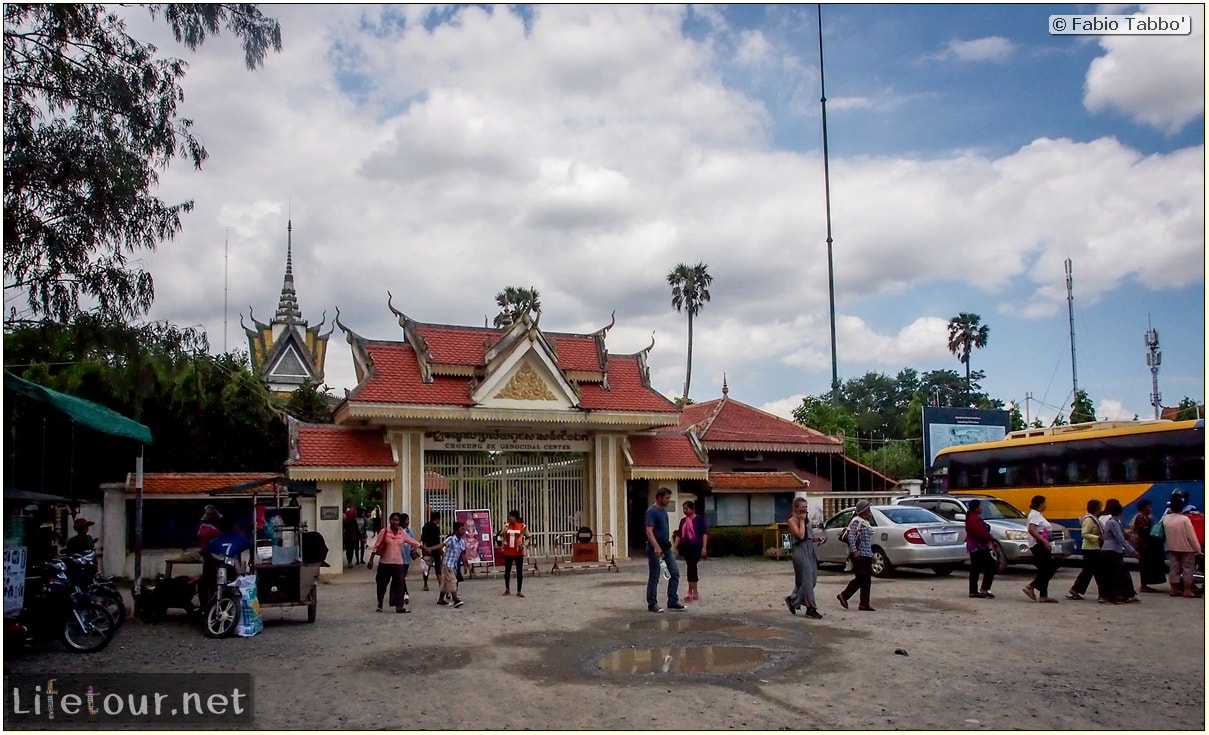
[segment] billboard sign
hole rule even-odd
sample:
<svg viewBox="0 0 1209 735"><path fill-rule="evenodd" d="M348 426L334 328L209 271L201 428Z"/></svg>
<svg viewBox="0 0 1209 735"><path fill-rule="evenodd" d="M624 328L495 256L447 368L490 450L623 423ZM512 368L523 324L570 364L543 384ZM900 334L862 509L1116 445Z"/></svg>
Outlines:
<svg viewBox="0 0 1209 735"><path fill-rule="evenodd" d="M923 440L926 468L930 469L938 452L946 447L993 441L1004 439L1010 428L1010 412L1005 410L940 407L923 407Z"/></svg>
<svg viewBox="0 0 1209 735"><path fill-rule="evenodd" d="M486 509L465 510L457 509L454 520L462 522L467 533L467 546L465 560L468 564L485 564L490 566L495 564L490 511Z"/></svg>

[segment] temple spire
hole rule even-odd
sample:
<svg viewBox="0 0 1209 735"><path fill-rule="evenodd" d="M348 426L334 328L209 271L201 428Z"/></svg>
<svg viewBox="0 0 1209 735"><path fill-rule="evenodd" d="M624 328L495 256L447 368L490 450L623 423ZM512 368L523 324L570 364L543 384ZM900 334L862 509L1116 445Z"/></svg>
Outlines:
<svg viewBox="0 0 1209 735"><path fill-rule="evenodd" d="M306 322L302 318L295 289L292 268L292 219L287 222L287 256L285 273L281 295L273 323L298 323L305 326Z"/></svg>
<svg viewBox="0 0 1209 735"><path fill-rule="evenodd" d="M725 371L724 373L722 388L722 393L725 398L728 394L728 388L726 376Z"/></svg>

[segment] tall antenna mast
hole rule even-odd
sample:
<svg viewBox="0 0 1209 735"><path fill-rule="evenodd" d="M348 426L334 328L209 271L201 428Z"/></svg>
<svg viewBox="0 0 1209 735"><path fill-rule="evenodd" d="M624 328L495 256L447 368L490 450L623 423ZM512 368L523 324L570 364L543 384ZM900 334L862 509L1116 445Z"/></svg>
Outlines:
<svg viewBox="0 0 1209 735"><path fill-rule="evenodd" d="M1148 348L1146 360L1152 375L1152 392L1150 398L1154 411L1154 418L1158 420L1161 416L1161 396L1158 386L1158 377L1161 361L1161 352L1159 348L1159 336L1156 330L1150 326L1150 320L1148 314L1148 329L1145 335L1145 342Z"/></svg>
<svg viewBox="0 0 1209 735"><path fill-rule="evenodd" d="M832 373L831 388L832 403L839 403L839 388L836 339L835 296L833 262L833 246L829 178L829 156L825 85L823 55L823 40L820 2L817 6L819 43L821 107L822 113L822 127L826 222L826 232L829 303Z"/></svg>
<svg viewBox="0 0 1209 735"><path fill-rule="evenodd" d="M226 232L224 251L224 315L223 324L224 328L223 341L223 353L227 353L228 310L228 294L229 250L229 228Z"/></svg>
<svg viewBox="0 0 1209 735"><path fill-rule="evenodd" d="M1078 390L1076 359L1076 355L1073 302L1073 266L1071 258L1066 258L1065 263L1065 269L1068 300L1068 310L1069 314L1073 393L1072 394L1072 423L1076 423L1073 419L1075 401L1078 400Z"/></svg>

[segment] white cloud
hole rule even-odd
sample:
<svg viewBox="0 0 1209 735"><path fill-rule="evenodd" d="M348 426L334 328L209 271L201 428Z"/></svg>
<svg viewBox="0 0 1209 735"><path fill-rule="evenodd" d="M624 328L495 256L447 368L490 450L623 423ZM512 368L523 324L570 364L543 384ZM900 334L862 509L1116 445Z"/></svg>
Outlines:
<svg viewBox="0 0 1209 735"><path fill-rule="evenodd" d="M495 311L493 295L506 285L534 285L543 294L543 327L555 330L596 330L618 311L608 348L621 353L642 350L657 333L650 369L657 389L678 396L685 376L686 318L672 310L664 275L678 262L706 261L715 277L712 299L695 322L693 397L715 394L725 371L736 399L746 390L787 394L804 388L783 376L831 371L821 155L770 150L767 114L759 102L719 80L711 43L682 36L680 10L666 6L538 6L529 32L512 12L465 7L430 32L414 25L366 34L358 7L280 5L286 47L258 72L246 72L235 44L222 37L191 58L185 113L194 118L212 155L201 174L178 162L164 174L160 195L169 200L196 199L181 236L150 256L158 294L152 317L208 325L213 346L222 346L223 241L230 228L231 345L243 344L236 313L252 303L262 320L275 306L284 264L286 209L292 211L295 274L302 311L313 323L340 306L342 322L369 338L399 338L386 298L418 320L476 325ZM1092 304L1128 280L1154 288L1196 284L1204 271L1204 146L1148 157L1109 137L1086 142L1044 139L994 158L971 151L933 158L833 156L831 166L839 337L844 360L895 368L920 360L949 360L939 305L922 304L878 322L853 315L865 299L968 283L998 300L1009 314L1054 314L1065 302L1061 261L1075 258L1080 298ZM352 367L340 334L335 334L328 357L329 385L352 387ZM374 13L405 13L413 20L420 11L408 5Z"/></svg>
<svg viewBox="0 0 1209 735"><path fill-rule="evenodd" d="M784 398L765 403L758 407L762 410L781 417L791 421L793 420L792 411L800 406L806 394L795 394Z"/></svg>
<svg viewBox="0 0 1209 735"><path fill-rule="evenodd" d="M1091 112L1115 110L1138 122L1170 134L1177 133L1193 120L1204 114L1205 90L1205 68L1204 5L1143 5L1138 13L1150 15L1166 14L1191 17L1191 35L1173 36L1112 35L1100 37L1099 42L1105 53L1092 62L1086 75L1084 105Z"/></svg>
<svg viewBox="0 0 1209 735"><path fill-rule="evenodd" d="M945 51L941 54L941 58L955 59L961 61L992 61L1001 62L1007 60L1015 49L1014 44L1006 38L999 36L993 36L961 41L955 40L948 43Z"/></svg>

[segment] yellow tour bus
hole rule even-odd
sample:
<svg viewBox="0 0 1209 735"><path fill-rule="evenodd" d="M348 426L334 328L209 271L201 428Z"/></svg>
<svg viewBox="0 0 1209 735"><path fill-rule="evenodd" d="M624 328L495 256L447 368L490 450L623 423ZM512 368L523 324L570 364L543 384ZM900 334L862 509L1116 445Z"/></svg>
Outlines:
<svg viewBox="0 0 1209 735"><path fill-rule="evenodd" d="M1117 498L1125 508L1123 522L1127 527L1142 499L1151 500L1154 517L1161 517L1174 490L1182 489L1199 512L1205 508L1204 419L1179 421L1159 420L1116 422L1094 422L1011 432L1003 440L947 447L938 453L929 473L931 492L984 495L1000 498L1026 512L1034 495L1046 496L1046 518L1069 528L1077 541L1080 537L1078 518L1086 513L1087 500Z"/></svg>

